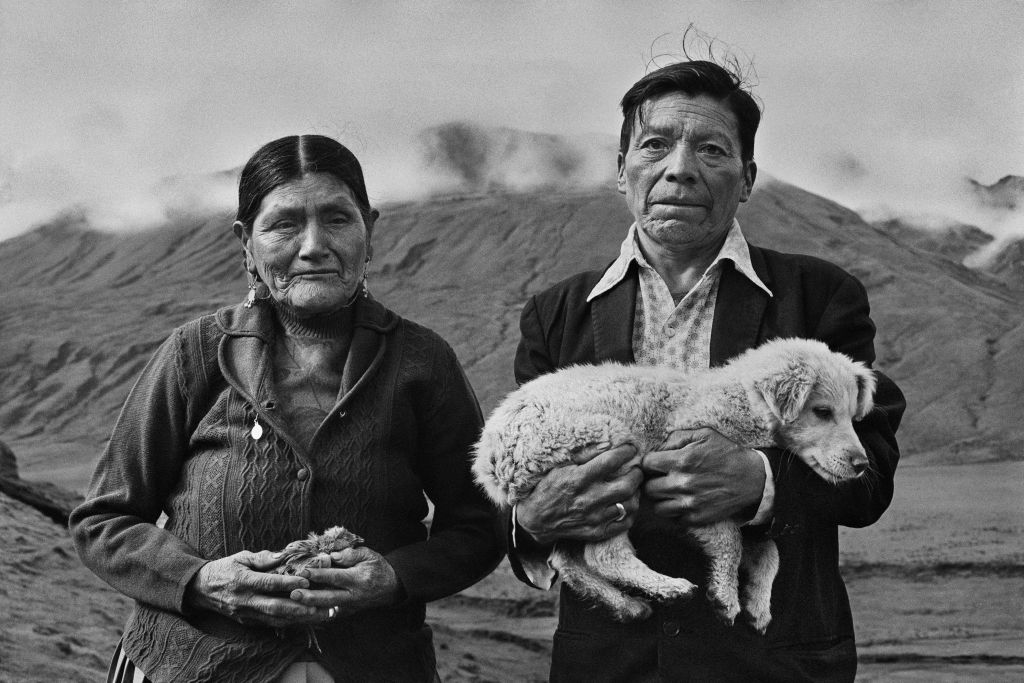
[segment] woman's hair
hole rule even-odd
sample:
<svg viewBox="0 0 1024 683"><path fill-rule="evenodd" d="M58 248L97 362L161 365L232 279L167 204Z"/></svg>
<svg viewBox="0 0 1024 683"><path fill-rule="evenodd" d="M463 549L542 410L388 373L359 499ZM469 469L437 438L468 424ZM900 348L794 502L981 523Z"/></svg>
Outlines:
<svg viewBox="0 0 1024 683"><path fill-rule="evenodd" d="M321 135L301 135L284 137L265 144L251 156L243 168L239 179L237 221L251 227L265 196L283 184L300 179L305 173L329 173L350 188L366 221L370 219L372 209L369 202L361 166L353 153L339 142Z"/></svg>

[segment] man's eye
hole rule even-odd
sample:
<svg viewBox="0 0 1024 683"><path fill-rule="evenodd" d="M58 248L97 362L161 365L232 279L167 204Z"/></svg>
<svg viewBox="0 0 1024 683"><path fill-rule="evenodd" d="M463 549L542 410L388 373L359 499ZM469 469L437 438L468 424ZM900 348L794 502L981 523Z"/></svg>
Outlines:
<svg viewBox="0 0 1024 683"><path fill-rule="evenodd" d="M272 224L271 229L277 231L284 231L293 230L297 227L297 223L294 220L287 219L277 221Z"/></svg>
<svg viewBox="0 0 1024 683"><path fill-rule="evenodd" d="M706 143L699 148L702 153L714 156L724 156L728 155L727 151L723 148L717 145L709 143Z"/></svg>
<svg viewBox="0 0 1024 683"><path fill-rule="evenodd" d="M644 141L640 145L641 149L653 151L662 151L667 149L667 144L663 140L657 139L649 139Z"/></svg>
<svg viewBox="0 0 1024 683"><path fill-rule="evenodd" d="M832 418L834 414L832 408L822 407L816 407L811 410L817 418L824 420L828 420Z"/></svg>

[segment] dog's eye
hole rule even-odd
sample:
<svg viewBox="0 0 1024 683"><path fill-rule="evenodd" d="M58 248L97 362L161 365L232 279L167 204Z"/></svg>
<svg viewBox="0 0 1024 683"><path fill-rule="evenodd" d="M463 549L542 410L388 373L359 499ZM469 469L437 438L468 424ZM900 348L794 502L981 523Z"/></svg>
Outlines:
<svg viewBox="0 0 1024 683"><path fill-rule="evenodd" d="M833 416L833 412L831 408L823 407L816 407L812 409L815 416L823 420L830 420Z"/></svg>

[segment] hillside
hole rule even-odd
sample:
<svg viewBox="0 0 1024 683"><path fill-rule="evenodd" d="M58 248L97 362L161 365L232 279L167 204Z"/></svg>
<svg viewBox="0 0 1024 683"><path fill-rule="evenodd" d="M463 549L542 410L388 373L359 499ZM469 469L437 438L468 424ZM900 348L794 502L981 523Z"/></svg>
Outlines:
<svg viewBox="0 0 1024 683"><path fill-rule="evenodd" d="M128 389L150 353L174 325L244 296L239 247L229 230L231 215L181 215L155 231L123 235L97 233L74 214L0 245L0 268L10 283L1 314L0 379L6 395L0 407L1 436L16 453L23 475L81 489ZM1024 387L1022 293L939 254L866 223L854 212L792 186L771 180L760 185L739 216L752 243L829 258L856 274L869 289L878 330L878 366L902 384L911 405L900 436L909 461L952 462L1023 458L1024 426L1017 417ZM370 287L379 298L402 314L434 327L454 345L487 411L512 385L511 369L520 307L529 295L576 271L601 266L613 257L629 219L622 198L611 189L577 193L545 191L459 195L385 207L376 232Z"/></svg>
<svg viewBox="0 0 1024 683"><path fill-rule="evenodd" d="M860 681L887 681L903 675L938 681L1018 679L1024 672L1020 641L1024 520L1018 505L1024 435L1018 411L1024 390L1022 292L999 277L966 269L959 261L985 237L965 228L949 239L888 225L871 226L847 209L783 183L761 182L740 218L754 243L828 257L856 273L869 288L878 329L879 367L897 378L911 402L900 436L905 454L893 506L881 522L867 529L842 529L842 558L862 647ZM0 543L12 552L0 553L0 613L10 616L0 627L0 681L95 680L103 671L130 604L81 566L59 521L82 489L129 388L151 352L174 325L245 296L239 248L229 229L232 216L180 213L158 230L127 235L100 234L74 214L0 245L0 269L10 282L0 313L0 439L12 448L0 453ZM621 198L611 189L574 193L549 189L517 193L491 172L484 154L479 192L383 207L370 286L377 296L399 312L435 328L454 344L487 410L512 386L511 368L519 312L528 295L582 268L600 267L614 255L629 219ZM521 680L545 680L557 595L528 589L517 582L504 562L492 575L467 591L429 606L442 681L499 681L515 670ZM505 139L488 137L488 151Z"/></svg>

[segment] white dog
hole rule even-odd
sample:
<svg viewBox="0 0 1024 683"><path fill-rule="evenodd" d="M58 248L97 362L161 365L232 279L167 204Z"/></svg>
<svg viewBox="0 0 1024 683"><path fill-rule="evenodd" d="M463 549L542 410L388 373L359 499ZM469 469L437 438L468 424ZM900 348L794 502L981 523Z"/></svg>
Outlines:
<svg viewBox="0 0 1024 683"><path fill-rule="evenodd" d="M745 447L781 446L796 454L826 481L834 482L860 475L869 464L852 424L871 410L876 378L869 369L817 341L802 339L775 340L745 353L724 366L694 374L663 368L615 364L570 367L539 377L510 394L491 414L477 446L473 473L491 498L505 508L525 498L548 470L570 463L574 454L597 451L629 443L637 448L638 458L659 447L673 430L710 427ZM626 533L599 543L557 543L550 561L565 583L577 592L605 603L620 621L643 619L651 615L650 603L623 590L662 602L689 597L696 587L689 581L656 573L638 559ZM772 541L743 544L737 523L727 522L688 529L711 559L708 596L724 620L732 624L740 611L738 576L741 560L748 580L743 591L743 604L754 627L763 633L769 623L771 587L778 568L778 551Z"/></svg>

